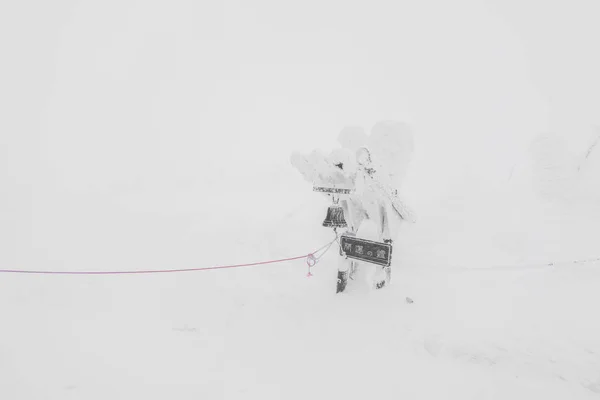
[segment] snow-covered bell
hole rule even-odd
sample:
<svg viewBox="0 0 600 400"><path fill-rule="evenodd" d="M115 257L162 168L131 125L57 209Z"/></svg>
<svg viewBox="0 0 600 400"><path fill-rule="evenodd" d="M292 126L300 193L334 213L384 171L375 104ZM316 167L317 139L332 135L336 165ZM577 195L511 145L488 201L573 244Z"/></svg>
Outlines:
<svg viewBox="0 0 600 400"><path fill-rule="evenodd" d="M344 217L344 211L342 207L338 204L334 204L328 207L326 218L323 223L323 226L328 227L339 228L343 228L347 227L347 223Z"/></svg>

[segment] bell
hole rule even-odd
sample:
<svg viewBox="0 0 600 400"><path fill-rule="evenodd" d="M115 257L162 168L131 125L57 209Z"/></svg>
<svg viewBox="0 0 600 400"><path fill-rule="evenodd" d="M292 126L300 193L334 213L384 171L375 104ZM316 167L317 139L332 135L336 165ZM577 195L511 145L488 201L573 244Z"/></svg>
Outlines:
<svg viewBox="0 0 600 400"><path fill-rule="evenodd" d="M325 227L342 228L347 227L347 223L344 217L344 212L342 207L336 204L329 206L326 217L323 223L324 228Z"/></svg>

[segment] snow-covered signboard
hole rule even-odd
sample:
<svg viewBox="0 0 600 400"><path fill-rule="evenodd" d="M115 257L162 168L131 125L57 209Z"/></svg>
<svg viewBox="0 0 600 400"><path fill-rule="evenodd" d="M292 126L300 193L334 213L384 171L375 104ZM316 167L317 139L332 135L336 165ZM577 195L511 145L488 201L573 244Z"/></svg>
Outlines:
<svg viewBox="0 0 600 400"><path fill-rule="evenodd" d="M391 244L377 242L350 236L342 235L340 243L341 245L340 251L349 258L367 262L388 267L391 263L392 248Z"/></svg>
<svg viewBox="0 0 600 400"><path fill-rule="evenodd" d="M353 190L349 188L340 188L324 187L316 186L312 188L314 192L328 193L333 194L348 194L352 193Z"/></svg>

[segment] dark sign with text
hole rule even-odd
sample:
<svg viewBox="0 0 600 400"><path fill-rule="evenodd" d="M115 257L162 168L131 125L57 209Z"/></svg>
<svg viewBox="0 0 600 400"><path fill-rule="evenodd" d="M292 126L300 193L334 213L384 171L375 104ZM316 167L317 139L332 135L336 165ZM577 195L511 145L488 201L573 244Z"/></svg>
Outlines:
<svg viewBox="0 0 600 400"><path fill-rule="evenodd" d="M340 252L350 258L355 259L384 266L389 266L391 263L392 248L391 244L382 243L368 240L342 234L340 244L341 245Z"/></svg>

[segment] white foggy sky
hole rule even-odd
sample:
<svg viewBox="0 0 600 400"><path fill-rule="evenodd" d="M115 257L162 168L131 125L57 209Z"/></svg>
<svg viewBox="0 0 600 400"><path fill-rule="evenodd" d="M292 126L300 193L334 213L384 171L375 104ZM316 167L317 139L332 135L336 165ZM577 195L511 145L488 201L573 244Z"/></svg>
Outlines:
<svg viewBox="0 0 600 400"><path fill-rule="evenodd" d="M552 130L564 136L580 135L600 123L599 3L595 1L335 1L118 1L4 1L0 6L0 106L3 114L0 123L0 238L8 249L30 241L36 225L50 225L47 209L34 213L35 204L47 202L50 191L59 205L75 192L118 196L121 190L171 191L189 185L197 192L214 183L222 172L225 184L247 184L273 166L287 166L290 151L332 147L343 125L361 125L368 129L380 119L408 120L415 128L418 176L433 186L447 185L465 170L494 179L505 175L536 134ZM239 170L240 159L250 162Z"/></svg>

